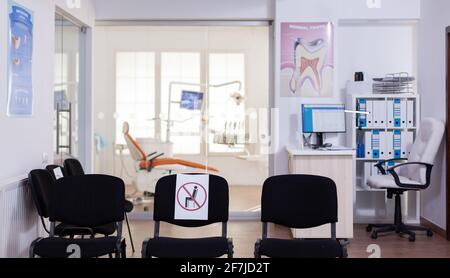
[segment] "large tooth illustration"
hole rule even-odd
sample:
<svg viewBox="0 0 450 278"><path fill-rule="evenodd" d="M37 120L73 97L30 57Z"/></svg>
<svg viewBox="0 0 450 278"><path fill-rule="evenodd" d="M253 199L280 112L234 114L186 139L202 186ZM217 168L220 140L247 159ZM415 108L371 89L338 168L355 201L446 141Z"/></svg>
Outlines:
<svg viewBox="0 0 450 278"><path fill-rule="evenodd" d="M298 39L295 54L296 52L296 71L297 77L292 79L296 80L297 88L301 87L307 80L311 80L310 81L317 92L321 92L323 84L322 79L322 70L326 61L328 50L327 45L324 40L320 39L310 42L308 42L303 39Z"/></svg>

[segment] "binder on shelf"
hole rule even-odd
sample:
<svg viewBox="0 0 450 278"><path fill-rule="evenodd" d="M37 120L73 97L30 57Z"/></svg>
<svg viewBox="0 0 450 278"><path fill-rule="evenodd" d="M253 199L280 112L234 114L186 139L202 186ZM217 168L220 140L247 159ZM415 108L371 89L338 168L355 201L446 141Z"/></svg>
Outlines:
<svg viewBox="0 0 450 278"><path fill-rule="evenodd" d="M358 121L357 126L361 128L366 128L367 126L367 116L369 115L363 114L357 114L357 117ZM358 99L357 110L360 112L367 112L367 103L366 99Z"/></svg>
<svg viewBox="0 0 450 278"><path fill-rule="evenodd" d="M393 133L393 146L394 158L398 159L400 158L404 158L402 155L402 132L399 130L395 130Z"/></svg>
<svg viewBox="0 0 450 278"><path fill-rule="evenodd" d="M414 117L415 113L415 101L413 100L407 100L407 128L414 128L415 126L415 121Z"/></svg>
<svg viewBox="0 0 450 278"><path fill-rule="evenodd" d="M405 131L401 133L401 146L402 158L404 158L409 157L410 151L414 142L414 133L409 131Z"/></svg>
<svg viewBox="0 0 450 278"><path fill-rule="evenodd" d="M393 123L393 127L395 127L399 128L402 126L401 113L401 99L394 99L392 102Z"/></svg>
<svg viewBox="0 0 450 278"><path fill-rule="evenodd" d="M370 131L366 131L364 134L364 136L365 144L364 142L365 148L365 158L372 158L372 133Z"/></svg>
<svg viewBox="0 0 450 278"><path fill-rule="evenodd" d="M394 107L394 100L388 100L386 104L387 116L386 122L388 128L392 128L395 127Z"/></svg>
<svg viewBox="0 0 450 278"><path fill-rule="evenodd" d="M406 99L402 99L400 102L401 111L400 112L400 117L401 123L400 127L402 128L406 128L407 126L407 101Z"/></svg>
<svg viewBox="0 0 450 278"><path fill-rule="evenodd" d="M378 130L373 130L371 136L372 157L372 158L376 159L380 159L380 146L381 148L380 131Z"/></svg>
<svg viewBox="0 0 450 278"><path fill-rule="evenodd" d="M380 155L382 159L389 159L394 158L393 136L393 132L388 131L386 132L382 132L380 133L381 145L381 155Z"/></svg>
<svg viewBox="0 0 450 278"><path fill-rule="evenodd" d="M368 128L372 128L374 127L373 120L374 115L373 114L373 101L371 100L366 100L366 112L368 112L368 115L366 115L366 123L367 121L366 127Z"/></svg>
<svg viewBox="0 0 450 278"><path fill-rule="evenodd" d="M374 128L386 128L386 104L384 100L373 100L373 106L372 111L373 113L372 124Z"/></svg>

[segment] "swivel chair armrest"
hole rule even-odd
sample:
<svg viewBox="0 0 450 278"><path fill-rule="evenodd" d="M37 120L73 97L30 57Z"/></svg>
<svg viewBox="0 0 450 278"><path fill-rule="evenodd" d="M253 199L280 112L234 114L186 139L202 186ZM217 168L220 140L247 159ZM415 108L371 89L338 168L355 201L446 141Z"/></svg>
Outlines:
<svg viewBox="0 0 450 278"><path fill-rule="evenodd" d="M385 168L383 168L383 164L384 165L387 163L394 161L406 161L409 159L403 158L396 158L394 159L384 160L380 160L375 166L383 175L387 175L389 173L387 173Z"/></svg>
<svg viewBox="0 0 450 278"><path fill-rule="evenodd" d="M409 163L405 163L397 165L389 169L388 170L388 171L393 177L397 186L404 188L423 189L425 189L429 187L431 180L431 175L432 169L434 165L426 163L418 162L407 162ZM410 165L414 165L425 166L426 168L426 183L423 185L411 184L407 184L401 183L400 178L396 171L397 168L400 168L405 166L409 166Z"/></svg>

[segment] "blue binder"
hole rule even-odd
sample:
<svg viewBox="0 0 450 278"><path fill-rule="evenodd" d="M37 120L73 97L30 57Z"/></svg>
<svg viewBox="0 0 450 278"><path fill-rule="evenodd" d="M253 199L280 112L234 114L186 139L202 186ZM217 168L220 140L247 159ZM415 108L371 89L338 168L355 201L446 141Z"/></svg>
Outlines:
<svg viewBox="0 0 450 278"><path fill-rule="evenodd" d="M402 138L401 132L400 130L396 130L394 131L393 142L394 154L394 158L398 158L396 159L402 158L401 144Z"/></svg>
<svg viewBox="0 0 450 278"><path fill-rule="evenodd" d="M363 128L367 127L367 116L364 114L357 114L357 122L358 120L357 126L361 128ZM358 99L358 106L357 108L359 112L367 112L367 103L366 99Z"/></svg>
<svg viewBox="0 0 450 278"><path fill-rule="evenodd" d="M372 155L374 159L379 159L380 157L380 146L381 142L380 137L380 132L379 130L375 130L373 131L372 132Z"/></svg>

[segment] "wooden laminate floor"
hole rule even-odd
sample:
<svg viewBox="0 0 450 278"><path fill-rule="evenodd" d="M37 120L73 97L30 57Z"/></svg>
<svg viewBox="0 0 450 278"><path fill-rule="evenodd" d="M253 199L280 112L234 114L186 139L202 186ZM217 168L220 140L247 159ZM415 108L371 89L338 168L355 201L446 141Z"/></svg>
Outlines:
<svg viewBox="0 0 450 278"><path fill-rule="evenodd" d="M418 235L416 242L412 243L406 238L401 238L397 235L381 236L376 240L372 240L363 225L355 225L355 238L351 240L348 248L349 258L367 258L370 254L366 251L368 246L372 244L378 244L381 249L381 256L384 258L450 258L450 242L446 241L443 237L436 235L432 238L428 238L424 235ZM233 221L229 223L229 237L233 238L235 254L235 258L252 258L254 245L255 241L261 236L261 225L259 222ZM141 258L140 252L142 243L144 239L153 235L153 222L149 221L131 221L131 227L136 249L134 255L131 250L131 246L126 229L123 230L127 238L128 250L128 256L132 258ZM186 238L193 237L199 237L215 235L220 235L220 225L213 225L208 227L197 229L190 229L177 227L165 224L161 225L161 235L165 236ZM269 231L270 236L291 240L292 236L289 229L279 226L271 225Z"/></svg>

